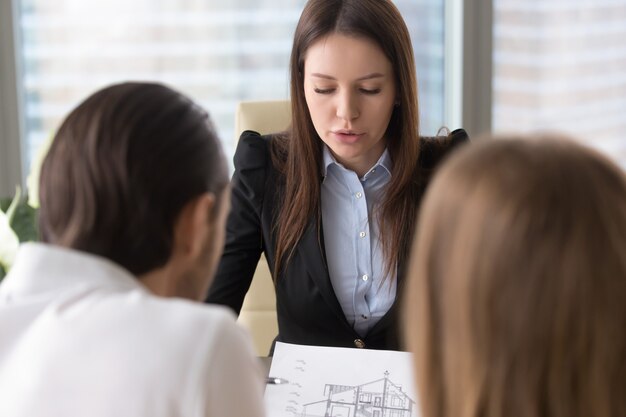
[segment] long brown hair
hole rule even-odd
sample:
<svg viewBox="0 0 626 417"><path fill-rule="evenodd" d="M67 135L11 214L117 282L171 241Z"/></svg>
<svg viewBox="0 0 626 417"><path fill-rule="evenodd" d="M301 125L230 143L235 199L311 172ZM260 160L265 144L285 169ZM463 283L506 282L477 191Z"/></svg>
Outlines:
<svg viewBox="0 0 626 417"><path fill-rule="evenodd" d="M429 188L421 210L409 272L409 283L404 302L406 342L416 356L416 371L423 417L461 416L466 417L609 417L626 416L626 179L623 172L604 157L573 142L551 137L540 137L533 141L526 139L488 141L462 149L444 165Z"/></svg>
<svg viewBox="0 0 626 417"><path fill-rule="evenodd" d="M228 182L227 167L218 137L206 112L184 95L160 84L134 82L114 85L95 92L72 111L63 122L55 136L42 167L40 182L40 202L39 223L43 241L99 255L114 261L136 275L142 274L165 264L171 255L175 221L184 205L205 192L212 192L219 198Z"/></svg>
<svg viewBox="0 0 626 417"><path fill-rule="evenodd" d="M320 218L320 193L322 142L314 128L304 95L304 62L308 48L316 41L332 33L361 37L373 40L387 56L393 66L399 106L395 107L386 133L387 147L394 164L393 174L377 217L382 231L382 246L388 272L408 253L418 199L413 181L419 152L417 87L413 52L409 33L400 13L392 2L387 0L309 0L302 13L295 32L290 62L292 126L288 134L277 137L273 142L273 161L285 175L285 193L277 221L276 255L274 265L274 277L278 277L281 266L288 261L297 243L302 236L311 218Z"/></svg>

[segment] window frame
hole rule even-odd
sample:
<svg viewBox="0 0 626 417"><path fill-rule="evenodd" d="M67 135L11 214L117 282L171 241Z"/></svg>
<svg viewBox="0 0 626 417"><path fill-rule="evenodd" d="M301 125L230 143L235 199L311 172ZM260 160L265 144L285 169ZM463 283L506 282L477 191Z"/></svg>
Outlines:
<svg viewBox="0 0 626 417"><path fill-rule="evenodd" d="M21 71L22 66L17 53L22 44L16 25L18 19L17 0L0 1L0 61L6 63L0 72L0 134L0 197L10 197L14 195L16 184L25 189L26 177L24 158L25 153L24 148L25 127L23 118L24 110L23 103Z"/></svg>
<svg viewBox="0 0 626 417"><path fill-rule="evenodd" d="M461 39L463 55L461 59L462 65L457 65L462 73L462 80L460 89L462 96L457 99L461 107L461 125L472 137L488 133L492 130L492 99L493 93L492 89L493 59L493 2L478 0L459 0L462 11L462 39Z"/></svg>

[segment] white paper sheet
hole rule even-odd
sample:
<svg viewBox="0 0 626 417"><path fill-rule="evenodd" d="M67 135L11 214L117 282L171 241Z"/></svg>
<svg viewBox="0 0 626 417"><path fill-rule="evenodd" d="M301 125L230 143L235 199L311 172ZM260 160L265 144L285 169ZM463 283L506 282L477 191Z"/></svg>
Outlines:
<svg viewBox="0 0 626 417"><path fill-rule="evenodd" d="M269 375L273 377L285 379L288 383L266 386L265 397L267 417L419 417L413 378L412 354L405 352L295 345L277 342Z"/></svg>

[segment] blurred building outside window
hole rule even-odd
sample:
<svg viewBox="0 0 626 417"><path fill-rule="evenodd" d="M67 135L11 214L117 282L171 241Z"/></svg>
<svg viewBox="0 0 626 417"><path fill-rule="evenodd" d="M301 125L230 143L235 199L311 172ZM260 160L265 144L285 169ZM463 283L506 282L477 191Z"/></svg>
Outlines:
<svg viewBox="0 0 626 417"><path fill-rule="evenodd" d="M566 132L607 154L626 169L626 65L626 0L529 0L523 1L495 0L493 14L493 100L492 127L495 132L542 131L555 131Z"/></svg>

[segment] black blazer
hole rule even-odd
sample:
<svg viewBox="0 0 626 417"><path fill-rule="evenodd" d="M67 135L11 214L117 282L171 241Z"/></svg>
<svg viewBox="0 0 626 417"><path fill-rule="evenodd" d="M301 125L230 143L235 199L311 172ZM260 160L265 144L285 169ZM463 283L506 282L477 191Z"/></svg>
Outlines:
<svg viewBox="0 0 626 417"><path fill-rule="evenodd" d="M260 256L263 251L272 271L275 258L275 243L273 231L284 184L283 178L273 165L270 154L270 143L272 136L260 136L257 132L245 131L240 138L234 159L235 170L232 180L231 210L227 223L225 249L206 302L228 305L238 314L253 277ZM346 319L332 287L325 257L322 227L314 217L295 249L294 254L281 277L275 284L279 334L276 340L291 343L326 346L359 347L399 350L397 300L385 316L363 337L355 332ZM416 184L420 184L420 198L436 166L451 149L468 140L466 132L460 128L448 136L433 138L421 138L421 145ZM398 265L398 295L402 291L403 265Z"/></svg>

